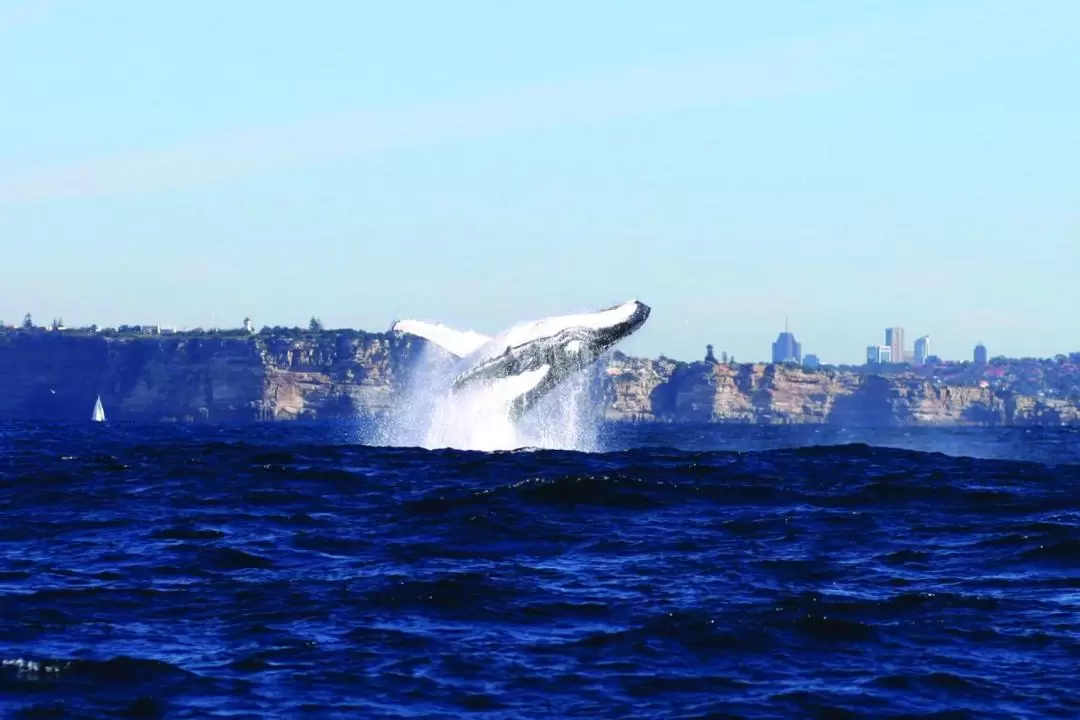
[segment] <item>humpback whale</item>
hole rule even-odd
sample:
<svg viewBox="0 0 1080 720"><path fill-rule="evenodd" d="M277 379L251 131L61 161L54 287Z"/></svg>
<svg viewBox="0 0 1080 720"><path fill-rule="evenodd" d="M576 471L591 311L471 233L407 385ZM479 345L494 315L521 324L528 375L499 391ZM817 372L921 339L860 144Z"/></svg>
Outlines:
<svg viewBox="0 0 1080 720"><path fill-rule="evenodd" d="M625 303L593 312L552 317L518 324L492 337L471 331L459 331L440 324L421 320L400 320L392 324L391 331L419 336L440 347L456 358L453 378L448 389L453 395L473 390L492 392L498 401L505 404L511 418L516 419L533 407L545 395L573 374L589 367L601 354L641 327L650 314L650 307L632 299Z"/></svg>

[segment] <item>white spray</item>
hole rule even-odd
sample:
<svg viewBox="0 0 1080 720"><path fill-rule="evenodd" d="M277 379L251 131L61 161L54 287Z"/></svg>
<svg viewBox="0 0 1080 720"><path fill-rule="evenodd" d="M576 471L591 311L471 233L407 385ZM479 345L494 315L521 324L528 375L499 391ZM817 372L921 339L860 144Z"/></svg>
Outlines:
<svg viewBox="0 0 1080 720"><path fill-rule="evenodd" d="M374 444L400 447L447 448L484 451L510 450L523 448L561 449L591 452L597 451L600 419L590 391L594 379L591 371L576 373L546 395L532 408L516 421L510 417L507 399L484 387L474 388L452 394L448 390L455 371L453 366L439 350L427 346L422 349L392 410L377 423Z"/></svg>

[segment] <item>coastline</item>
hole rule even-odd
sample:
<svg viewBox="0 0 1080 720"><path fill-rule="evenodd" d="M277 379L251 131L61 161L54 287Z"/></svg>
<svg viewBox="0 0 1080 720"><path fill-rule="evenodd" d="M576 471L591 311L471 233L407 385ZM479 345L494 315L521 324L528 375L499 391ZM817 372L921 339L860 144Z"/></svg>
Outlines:
<svg viewBox="0 0 1080 720"><path fill-rule="evenodd" d="M0 421L89 419L96 397L100 395L110 420L148 422L246 422L375 417L391 410L426 342L406 336L350 330L265 329L261 332L234 331L146 335L79 331L9 330L0 331ZM1001 365L980 368L958 363L946 373L906 368L817 368L761 363L726 364L632 357L616 351L590 370L600 418L606 422L725 423L770 425L809 424L850 427L1080 425L1080 398L1068 388L1009 385ZM1067 384L1073 367L1061 363Z"/></svg>

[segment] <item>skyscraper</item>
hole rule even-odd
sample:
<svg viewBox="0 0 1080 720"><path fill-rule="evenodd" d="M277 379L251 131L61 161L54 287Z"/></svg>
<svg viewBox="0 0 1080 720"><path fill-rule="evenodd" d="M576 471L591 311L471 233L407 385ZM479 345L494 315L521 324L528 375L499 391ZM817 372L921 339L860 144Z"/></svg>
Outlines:
<svg viewBox="0 0 1080 720"><path fill-rule="evenodd" d="M921 366L925 365L930 353L930 337L927 335L917 339L914 344L914 361L917 366Z"/></svg>
<svg viewBox="0 0 1080 720"><path fill-rule="evenodd" d="M891 348L890 356L892 362L903 363L905 358L904 343L904 329L900 327L893 327L885 329L885 344Z"/></svg>
<svg viewBox="0 0 1080 720"><path fill-rule="evenodd" d="M786 321L785 324L785 331L779 334L777 339L772 346L772 363L784 363L788 362L801 363L802 358L801 351L801 344L797 342L793 333L789 332Z"/></svg>
<svg viewBox="0 0 1080 720"><path fill-rule="evenodd" d="M981 342L975 345L973 356L974 362L977 364L987 364L987 350Z"/></svg>
<svg viewBox="0 0 1080 720"><path fill-rule="evenodd" d="M884 364L892 362L891 351L891 347L887 345L872 345L867 347L867 364Z"/></svg>

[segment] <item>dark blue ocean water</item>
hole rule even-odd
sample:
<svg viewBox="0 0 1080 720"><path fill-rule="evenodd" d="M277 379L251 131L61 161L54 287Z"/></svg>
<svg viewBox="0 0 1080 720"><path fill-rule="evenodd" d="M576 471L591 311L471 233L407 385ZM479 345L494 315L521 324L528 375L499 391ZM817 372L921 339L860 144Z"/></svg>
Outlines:
<svg viewBox="0 0 1080 720"><path fill-rule="evenodd" d="M1080 705L1080 433L1061 430L863 432L686 426L613 428L606 433L607 454L531 451L489 454L364 447L342 426L291 424L238 427L86 425L0 427L0 715L6 717L186 717L785 718L811 716L1078 717Z"/></svg>

